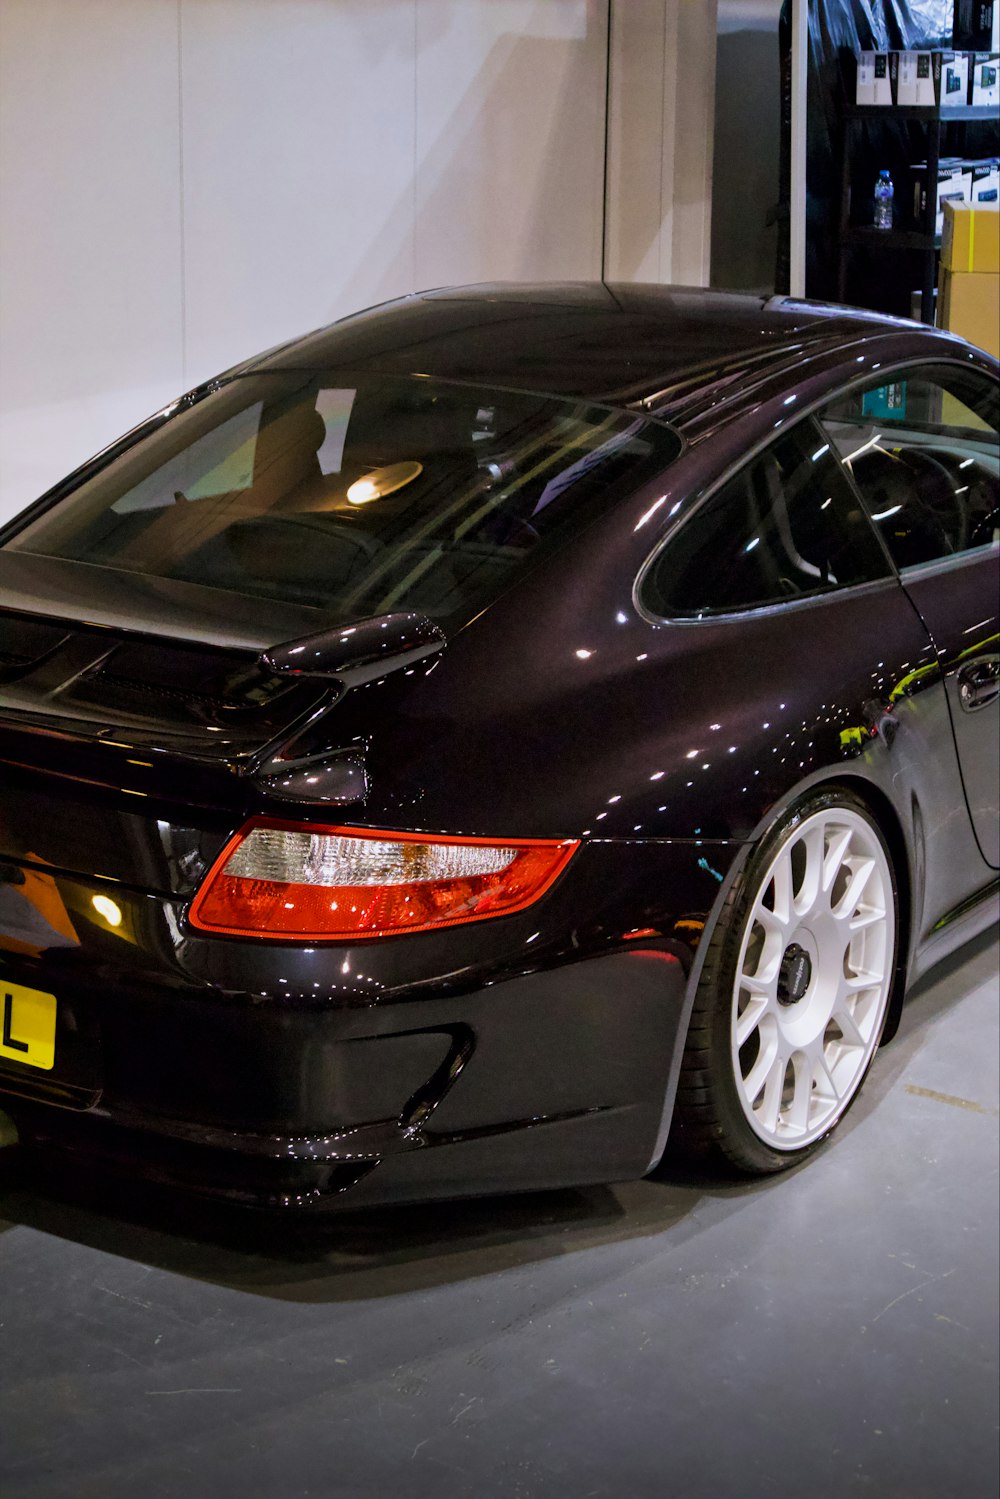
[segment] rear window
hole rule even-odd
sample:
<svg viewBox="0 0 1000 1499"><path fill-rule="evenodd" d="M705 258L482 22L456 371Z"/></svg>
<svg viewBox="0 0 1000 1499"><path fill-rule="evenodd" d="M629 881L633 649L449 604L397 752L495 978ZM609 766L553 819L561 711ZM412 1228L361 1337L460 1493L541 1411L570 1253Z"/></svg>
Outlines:
<svg viewBox="0 0 1000 1499"><path fill-rule="evenodd" d="M322 608L342 619L411 608L445 623L463 622L497 596L519 572L577 532L596 512L659 473L680 449L675 433L658 423L589 404L438 383L420 378L344 377L282 373L240 377L176 417L32 522L7 543L10 548Z"/></svg>

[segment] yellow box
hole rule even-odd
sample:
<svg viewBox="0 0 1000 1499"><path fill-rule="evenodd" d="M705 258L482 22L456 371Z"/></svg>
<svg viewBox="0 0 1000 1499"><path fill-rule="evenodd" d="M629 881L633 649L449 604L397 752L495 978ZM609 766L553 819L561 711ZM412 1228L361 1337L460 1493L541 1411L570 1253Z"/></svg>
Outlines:
<svg viewBox="0 0 1000 1499"><path fill-rule="evenodd" d="M987 272L971 273L959 273L942 269L939 282L938 311L939 326L962 337L1000 359L1000 274Z"/></svg>
<svg viewBox="0 0 1000 1499"><path fill-rule="evenodd" d="M965 273L1000 272L1000 206L971 205L953 202L944 202L944 222L941 253L941 266L947 270Z"/></svg>

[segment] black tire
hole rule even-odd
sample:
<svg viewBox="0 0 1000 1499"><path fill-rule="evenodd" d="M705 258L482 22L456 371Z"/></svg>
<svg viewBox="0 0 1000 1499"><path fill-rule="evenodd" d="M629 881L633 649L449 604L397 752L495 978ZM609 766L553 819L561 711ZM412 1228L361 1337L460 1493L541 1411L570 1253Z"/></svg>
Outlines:
<svg viewBox="0 0 1000 1499"><path fill-rule="evenodd" d="M844 787L810 792L778 819L755 847L732 887L711 934L693 1005L675 1107L675 1121L683 1150L718 1156L745 1173L762 1176L787 1169L813 1153L840 1122L856 1098L875 1053L890 1008L898 942L899 908L897 883L888 844L865 802ZM824 1127L821 1107L815 1134L800 1146L784 1139L776 1149L777 1123L773 1141L763 1137L759 1125L752 1125L753 1100L746 1097L749 1079L741 1076L743 1051L734 1052L737 1020L748 997L737 986L737 972L747 928L759 897L766 901L767 875L775 860L787 850L791 868L796 840L817 829L825 835L827 816L840 814L862 819L885 858L885 871L878 865L881 884L879 895L886 919L884 992L867 996L865 1055L860 1044L853 1046L832 1017L813 1042L827 1054L858 1052L857 1071L842 1101L834 1088L833 1115ZM793 1004L811 1002L809 989L797 1000L787 992L772 1011L782 1025ZM816 1103L827 1104L809 1083L808 1119ZM782 1100L788 1086L786 1073L776 1086ZM792 945L786 949L780 970L784 976ZM853 931L855 922L847 912L847 931ZM850 873L846 861L837 878ZM847 951L841 963L847 973ZM760 940L754 931L746 940Z"/></svg>

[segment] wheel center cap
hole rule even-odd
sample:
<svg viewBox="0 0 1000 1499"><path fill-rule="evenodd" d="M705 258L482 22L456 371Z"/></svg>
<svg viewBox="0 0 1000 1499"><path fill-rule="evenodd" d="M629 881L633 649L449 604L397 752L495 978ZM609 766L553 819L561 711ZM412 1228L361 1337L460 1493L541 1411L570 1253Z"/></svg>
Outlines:
<svg viewBox="0 0 1000 1499"><path fill-rule="evenodd" d="M785 951L779 972L777 991L777 998L780 1004L790 1006L800 1001L808 990L812 976L812 963L809 955L803 947L794 941Z"/></svg>

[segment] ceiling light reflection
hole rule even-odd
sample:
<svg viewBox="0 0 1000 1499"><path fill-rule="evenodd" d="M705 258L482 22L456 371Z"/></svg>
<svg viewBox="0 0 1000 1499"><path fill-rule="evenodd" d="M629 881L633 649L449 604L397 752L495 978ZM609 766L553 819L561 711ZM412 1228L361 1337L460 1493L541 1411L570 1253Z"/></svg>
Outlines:
<svg viewBox="0 0 1000 1499"><path fill-rule="evenodd" d="M398 491L418 477L423 471L423 466L419 461L404 461L374 469L350 485L347 491L347 501L353 505L362 505L387 496Z"/></svg>
<svg viewBox="0 0 1000 1499"><path fill-rule="evenodd" d="M96 895L91 898L91 902L94 908L105 920L111 926L116 928L122 924L122 911L115 901L104 895Z"/></svg>

